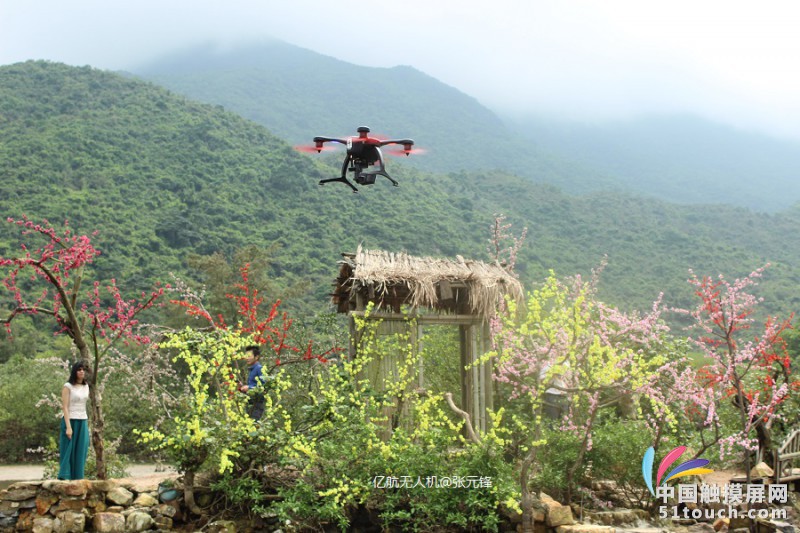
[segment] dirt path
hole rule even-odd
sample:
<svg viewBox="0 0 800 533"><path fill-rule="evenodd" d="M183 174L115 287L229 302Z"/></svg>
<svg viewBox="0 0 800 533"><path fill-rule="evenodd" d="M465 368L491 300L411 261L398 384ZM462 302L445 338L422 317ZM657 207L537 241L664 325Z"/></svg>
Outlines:
<svg viewBox="0 0 800 533"><path fill-rule="evenodd" d="M44 467L37 465L21 465L0 465L0 481L18 481L39 480L43 478ZM174 469L168 468L165 471L163 465L148 464L134 464L129 466L127 470L131 478L150 477L156 474L167 474L174 473ZM159 467L163 471L157 471Z"/></svg>

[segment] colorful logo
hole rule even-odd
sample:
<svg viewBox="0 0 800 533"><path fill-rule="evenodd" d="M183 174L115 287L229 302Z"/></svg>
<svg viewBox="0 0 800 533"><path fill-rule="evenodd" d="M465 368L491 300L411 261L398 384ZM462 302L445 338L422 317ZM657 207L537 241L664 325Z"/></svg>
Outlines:
<svg viewBox="0 0 800 533"><path fill-rule="evenodd" d="M709 464L709 460L705 459L694 459L683 463L677 466L673 469L665 476L666 470L687 450L686 446L679 446L670 451L662 460L659 465L656 475L656 487L661 484L665 484L671 480L681 477L693 475L700 475L713 472L713 470L704 467ZM642 469L643 477L648 488L652 495L656 496L653 486L653 468L655 452L654 448L650 447L645 452L642 463Z"/></svg>

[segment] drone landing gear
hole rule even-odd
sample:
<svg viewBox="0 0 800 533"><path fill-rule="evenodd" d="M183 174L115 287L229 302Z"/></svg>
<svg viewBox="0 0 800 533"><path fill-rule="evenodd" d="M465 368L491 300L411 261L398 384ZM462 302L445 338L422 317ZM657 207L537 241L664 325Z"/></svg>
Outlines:
<svg viewBox="0 0 800 533"><path fill-rule="evenodd" d="M343 177L320 180L318 185L322 185L326 183L335 182L341 182L347 185L352 189L355 194L358 190L346 177L342 176Z"/></svg>
<svg viewBox="0 0 800 533"><path fill-rule="evenodd" d="M376 175L381 175L387 178L395 187L400 186L398 182L392 178L386 173L384 163L381 156L377 162L379 168L372 170L363 170L369 167L369 163L363 160L357 160L350 157L346 158L342 167L342 173L340 177L320 180L319 185L332 182L341 182L347 184L356 194L359 190L347 178L347 172L353 172L355 181L360 185L371 185L375 183ZM348 167L352 162L352 165Z"/></svg>

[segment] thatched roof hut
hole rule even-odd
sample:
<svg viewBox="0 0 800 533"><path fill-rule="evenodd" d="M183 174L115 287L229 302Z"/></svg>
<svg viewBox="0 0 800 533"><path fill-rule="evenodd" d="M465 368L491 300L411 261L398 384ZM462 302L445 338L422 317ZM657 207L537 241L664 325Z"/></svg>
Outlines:
<svg viewBox="0 0 800 533"><path fill-rule="evenodd" d="M401 252L394 253L380 250L366 250L359 247L356 253L343 253L333 295L333 302L341 313L363 310L371 300L383 311L398 312L405 304L415 309L428 308L444 314L473 315L488 319L494 312L498 301L507 295L519 300L524 292L521 283L500 265L465 259L458 255L455 259L412 256Z"/></svg>

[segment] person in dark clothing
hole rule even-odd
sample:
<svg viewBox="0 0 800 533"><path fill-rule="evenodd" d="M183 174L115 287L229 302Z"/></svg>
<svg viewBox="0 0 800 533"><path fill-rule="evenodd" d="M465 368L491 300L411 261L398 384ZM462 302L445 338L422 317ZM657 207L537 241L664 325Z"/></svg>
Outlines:
<svg viewBox="0 0 800 533"><path fill-rule="evenodd" d="M245 360L249 369L247 383L239 385L239 391L249 395L247 413L254 420L260 420L264 413L265 407L265 398L263 392L263 385L262 366L259 361L260 357L260 347L256 345L245 347Z"/></svg>

